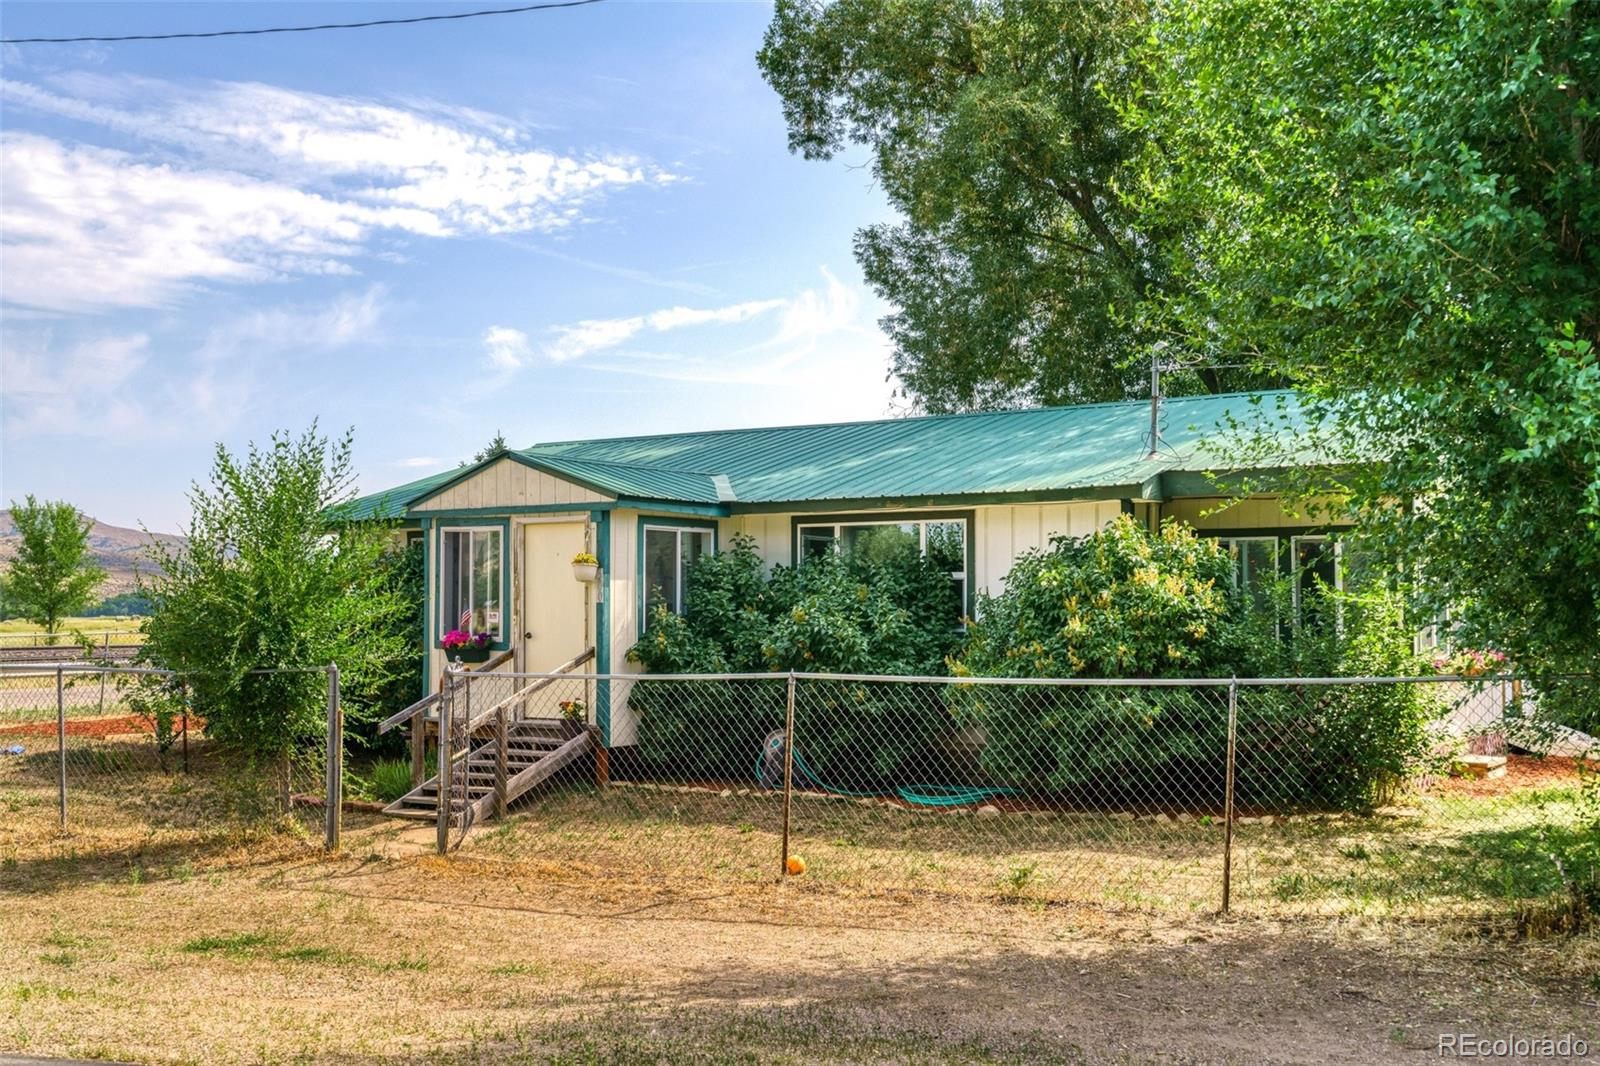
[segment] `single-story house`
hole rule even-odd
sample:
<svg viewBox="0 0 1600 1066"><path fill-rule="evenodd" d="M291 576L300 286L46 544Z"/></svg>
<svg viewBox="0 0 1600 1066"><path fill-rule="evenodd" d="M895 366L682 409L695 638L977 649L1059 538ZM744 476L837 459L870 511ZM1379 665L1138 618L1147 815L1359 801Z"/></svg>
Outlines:
<svg viewBox="0 0 1600 1066"><path fill-rule="evenodd" d="M890 526L925 546L937 540L972 611L977 593L999 591L1016 556L1059 535L1086 535L1125 513L1151 525L1176 517L1235 548L1237 581L1282 570L1293 560L1333 584L1341 581L1333 531L1264 494L1229 503L1211 477L1232 422L1249 423L1264 411L1277 425L1298 426L1299 406L1291 392L1261 392L961 414L895 418L877 421L618 437L540 444L360 498L340 509L345 518L391 520L425 544L427 582L425 691L434 689L447 662L439 637L458 626L489 633L519 671L547 672L593 646L600 674L634 672L625 655L640 637L650 597L681 607L685 568L740 533L753 537L767 564L791 564L810 552L845 551L864 532ZM608 747L630 745L636 730L622 694L601 690L594 713ZM574 579L572 558L582 551L598 557L598 577L588 584ZM1281 453L1300 463L1318 462L1287 438Z"/></svg>

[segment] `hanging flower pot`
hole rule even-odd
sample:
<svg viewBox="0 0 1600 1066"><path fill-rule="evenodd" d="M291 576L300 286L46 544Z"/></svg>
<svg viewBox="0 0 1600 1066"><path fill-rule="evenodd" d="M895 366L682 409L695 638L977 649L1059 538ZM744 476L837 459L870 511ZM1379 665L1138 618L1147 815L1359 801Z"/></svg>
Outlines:
<svg viewBox="0 0 1600 1066"><path fill-rule="evenodd" d="M581 582L591 583L597 580L599 572L598 560L592 553L582 552L573 557L572 564L575 579Z"/></svg>
<svg viewBox="0 0 1600 1066"><path fill-rule="evenodd" d="M465 663L482 663L487 661L491 655L493 636L487 632L472 632L461 630L450 630L441 639L440 644L449 658L457 659Z"/></svg>

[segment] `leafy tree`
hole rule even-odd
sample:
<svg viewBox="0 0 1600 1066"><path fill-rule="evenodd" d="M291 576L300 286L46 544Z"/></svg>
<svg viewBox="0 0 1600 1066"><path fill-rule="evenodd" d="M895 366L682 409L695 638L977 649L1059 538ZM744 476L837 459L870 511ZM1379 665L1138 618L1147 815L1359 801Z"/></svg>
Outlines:
<svg viewBox="0 0 1600 1066"><path fill-rule="evenodd" d="M874 176L903 219L861 230L854 251L871 285L898 309L882 321L895 347L893 370L910 394L930 411L1119 399L1147 387L1147 345L1157 338L1139 326L1134 304L1168 284L1169 272L1159 254L1167 234L1155 230L1121 191L1146 135L1122 120L1115 102L1141 91L1141 75L1131 60L1155 6L1148 0L1089 0L1066 7L1029 0L779 0L757 62L782 101L791 149L810 159L829 159L858 144L870 149ZM1240 377L1227 371L1175 374L1164 386L1169 393L1239 387Z"/></svg>
<svg viewBox="0 0 1600 1066"><path fill-rule="evenodd" d="M1202 0L1168 8L1143 59L1151 92L1123 113L1144 146L1142 209L1186 240L1166 245L1168 262L1187 284L1163 293L1160 326L1296 380L1324 418L1322 445L1377 462L1286 487L1344 492L1368 544L1417 574L1420 606L1438 618L1449 606L1461 641L1497 647L1532 668L1600 668L1600 376L1594 344L1600 337L1600 126L1595 121L1600 75L1600 7L1576 2Z"/></svg>
<svg viewBox="0 0 1600 1066"><path fill-rule="evenodd" d="M133 616L149 615L151 608L149 600L139 592L124 592L106 598L92 607L85 609L81 614L86 617Z"/></svg>
<svg viewBox="0 0 1600 1066"><path fill-rule="evenodd" d="M70 504L62 501L38 501L31 493L20 506L13 502L10 515L19 535L18 549L9 566L6 583L6 596L9 607L40 626L53 638L59 630L61 620L92 604L94 591L106 575L89 554L88 534L94 523Z"/></svg>
<svg viewBox="0 0 1600 1066"><path fill-rule="evenodd" d="M496 435L485 447L474 454L471 464L464 461L458 465L465 467L507 454L510 449L502 433L497 431Z"/></svg>
<svg viewBox="0 0 1600 1066"><path fill-rule="evenodd" d="M141 587L154 609L142 627L147 638L142 654L147 660L185 674L208 734L259 761L284 761L298 743L322 735L327 681L321 673L257 671L339 664L345 714L354 725L371 716L386 685L415 658L415 649L396 623L413 611L383 564L391 531L368 523L328 527L327 510L353 497L350 434L332 442L313 428L298 436L274 434L264 449L252 444L241 457L217 445L209 486L194 485L189 496L192 514L186 541L174 548L155 542L150 549L156 575Z"/></svg>
<svg viewBox="0 0 1600 1066"><path fill-rule="evenodd" d="M386 713L404 708L423 694L422 666L426 652L424 623L426 584L423 540L414 538L399 550L390 550L383 555L380 567L388 588L406 605L406 609L388 617L386 623L390 633L406 641L410 657L398 664L391 680L375 692L374 703Z"/></svg>

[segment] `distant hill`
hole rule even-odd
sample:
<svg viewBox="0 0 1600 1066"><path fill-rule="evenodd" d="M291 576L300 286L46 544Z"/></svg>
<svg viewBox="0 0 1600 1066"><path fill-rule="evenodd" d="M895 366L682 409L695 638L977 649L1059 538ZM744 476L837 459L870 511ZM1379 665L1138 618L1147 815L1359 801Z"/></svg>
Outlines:
<svg viewBox="0 0 1600 1066"><path fill-rule="evenodd" d="M96 562L107 571L107 577L100 587L98 594L102 598L134 590L136 573L150 570L144 551L153 538L173 547L182 545L184 538L169 534L148 534L141 530L118 527L95 521L89 533L90 550ZM9 509L0 511L0 567L7 566L17 550L20 539Z"/></svg>

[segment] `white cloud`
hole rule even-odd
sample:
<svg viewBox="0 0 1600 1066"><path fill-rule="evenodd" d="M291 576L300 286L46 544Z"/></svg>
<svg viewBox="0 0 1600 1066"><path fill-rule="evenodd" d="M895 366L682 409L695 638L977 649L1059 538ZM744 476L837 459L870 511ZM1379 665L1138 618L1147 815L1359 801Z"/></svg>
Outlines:
<svg viewBox="0 0 1600 1066"><path fill-rule="evenodd" d="M659 333L695 326L736 324L788 306L788 301L779 299L745 302L718 308L701 309L678 306L636 316L599 320L586 320L552 329L553 339L543 348L546 356L556 362L564 362L599 351L617 347L647 330Z"/></svg>
<svg viewBox="0 0 1600 1066"><path fill-rule="evenodd" d="M628 350L618 353L608 369L685 380L766 380L767 374L806 355L821 339L843 333L858 333L867 341L881 341L882 335L874 326L860 321L862 302L860 294L822 267L823 287L803 290L793 297L748 301L717 308L674 307L628 317L584 321L552 328L552 338L542 349L551 361L562 362L620 347L646 332L662 333L692 327L740 324L775 312L777 317L770 335L715 358L703 352L684 355ZM765 365L742 357L777 350L776 358Z"/></svg>
<svg viewBox="0 0 1600 1066"><path fill-rule="evenodd" d="M496 325L486 330L483 339L484 348L489 361L494 367L507 370L519 367L531 352L527 335L520 330Z"/></svg>
<svg viewBox="0 0 1600 1066"><path fill-rule="evenodd" d="M4 436L66 435L107 438L135 435L162 439L201 432L222 433L271 391L262 384L267 369L282 375L285 359L337 350L375 339L383 309L384 289L375 285L362 292L342 295L327 303L253 310L215 325L199 341L176 351L153 342L146 332L59 341L57 327L9 327L0 337L0 378L3 382Z"/></svg>
<svg viewBox="0 0 1600 1066"><path fill-rule="evenodd" d="M444 465L445 460L435 457L423 456L405 458L395 461L394 465L407 469L438 467Z"/></svg>
<svg viewBox="0 0 1600 1066"><path fill-rule="evenodd" d="M0 375L5 385L0 403L7 438L39 434L76 434L91 426L100 434L113 437L139 427L143 421L141 407L127 384L148 359L149 336L143 333L104 336L75 342L63 349L54 349L48 332L30 341L0 344Z"/></svg>
<svg viewBox="0 0 1600 1066"><path fill-rule="evenodd" d="M68 311L171 304L202 283L258 281L296 274L349 272L351 258L367 252L375 233L436 237L557 230L583 220L587 206L610 190L669 178L668 174L627 154L565 155L534 145L509 121L477 112L414 103L404 107L249 83L215 83L196 90L156 80L78 75L56 79L59 91L15 80L0 82L10 113L28 109L74 119L129 137L141 145L138 154L18 132L5 135L0 201L7 265L4 297L10 303Z"/></svg>

